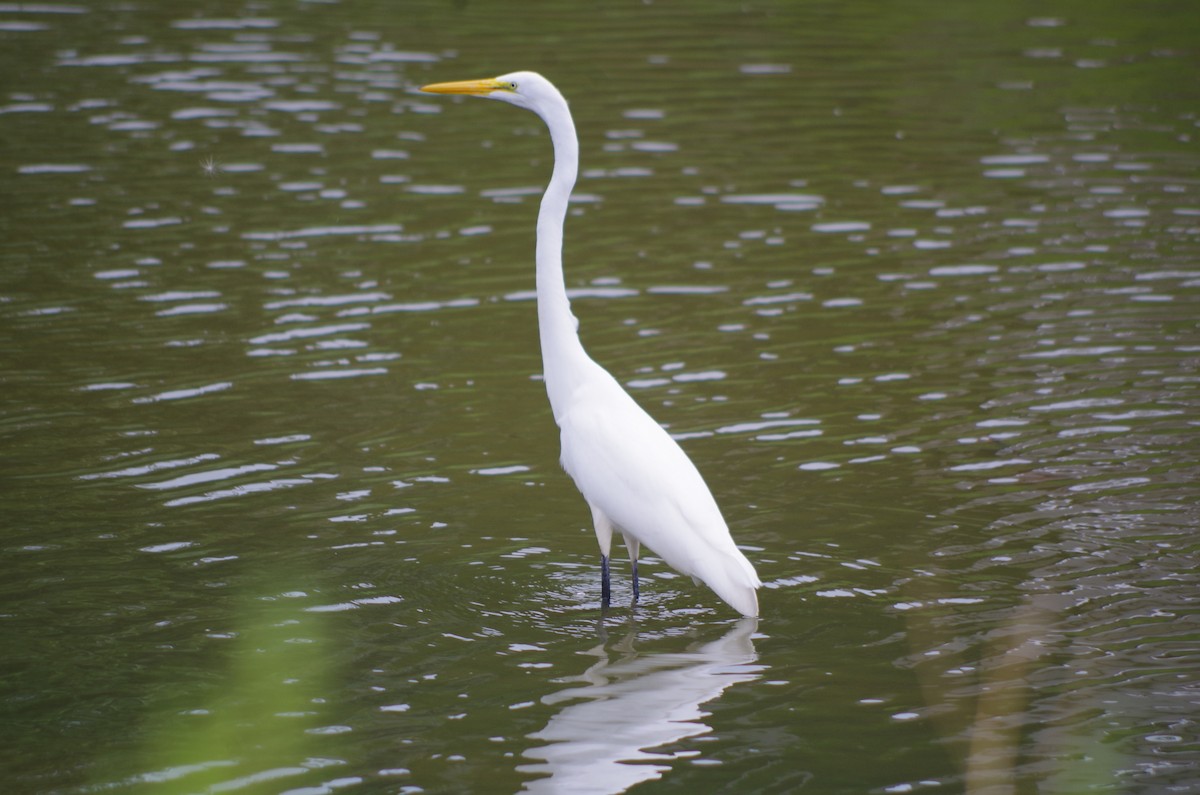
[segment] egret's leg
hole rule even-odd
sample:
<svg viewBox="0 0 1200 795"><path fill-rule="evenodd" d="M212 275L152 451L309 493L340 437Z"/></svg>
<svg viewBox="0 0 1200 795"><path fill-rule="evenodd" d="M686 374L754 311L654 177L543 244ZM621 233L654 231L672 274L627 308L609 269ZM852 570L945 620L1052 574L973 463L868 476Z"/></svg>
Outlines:
<svg viewBox="0 0 1200 795"><path fill-rule="evenodd" d="M592 511L594 527L602 557L602 607L609 607L611 591L610 587L609 558L611 550L611 542L613 531L613 524L601 510L595 506L589 504Z"/></svg>
<svg viewBox="0 0 1200 795"><path fill-rule="evenodd" d="M627 534L623 534L626 546L629 553L632 569L632 580L633 602L637 602L640 596L638 572L638 560L640 548L640 544L637 539Z"/></svg>
<svg viewBox="0 0 1200 795"><path fill-rule="evenodd" d="M602 605L605 609L609 606L611 593L610 582L609 557L606 555L602 555L601 565L602 571Z"/></svg>

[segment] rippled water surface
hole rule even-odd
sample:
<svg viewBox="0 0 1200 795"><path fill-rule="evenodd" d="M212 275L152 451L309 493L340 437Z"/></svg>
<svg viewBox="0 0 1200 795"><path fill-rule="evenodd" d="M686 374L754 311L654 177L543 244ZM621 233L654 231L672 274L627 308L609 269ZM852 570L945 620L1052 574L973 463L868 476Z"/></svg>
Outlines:
<svg viewBox="0 0 1200 795"><path fill-rule="evenodd" d="M1200 17L1189 3L908 3L396 3L379 1L0 3L0 513L0 765L7 792L769 792L1174 793L1200 787L1198 585L1200 346ZM421 83L541 70L568 95L580 130L582 169L567 229L566 276L587 347L679 440L705 474L735 535L765 582L760 621L739 620L716 597L649 557L636 609L624 564L615 568L616 607L600 612L598 556L586 506L557 464L557 434L542 390L533 298L533 220L552 154L537 117L493 103L420 95Z"/></svg>

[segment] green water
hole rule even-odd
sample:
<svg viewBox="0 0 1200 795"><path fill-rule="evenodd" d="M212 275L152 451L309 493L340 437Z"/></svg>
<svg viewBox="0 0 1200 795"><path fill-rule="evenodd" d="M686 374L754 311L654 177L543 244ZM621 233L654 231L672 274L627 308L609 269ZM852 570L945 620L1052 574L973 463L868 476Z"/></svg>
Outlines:
<svg viewBox="0 0 1200 795"><path fill-rule="evenodd" d="M1200 628L1196 603L1200 317L1200 16L1191 3L715 3L191 2L134 2L0 3L0 771L4 792L468 792L1159 793L1187 791L1200 783ZM423 96L419 84L540 70L572 101L583 165L566 234L566 276L586 346L682 444L705 475L736 537L764 580L759 622L741 621L713 595L648 557L636 609L624 564L614 567L615 607L601 613L598 556L586 506L557 464L557 436L540 381L533 297L533 221L552 153L537 117L496 103Z"/></svg>

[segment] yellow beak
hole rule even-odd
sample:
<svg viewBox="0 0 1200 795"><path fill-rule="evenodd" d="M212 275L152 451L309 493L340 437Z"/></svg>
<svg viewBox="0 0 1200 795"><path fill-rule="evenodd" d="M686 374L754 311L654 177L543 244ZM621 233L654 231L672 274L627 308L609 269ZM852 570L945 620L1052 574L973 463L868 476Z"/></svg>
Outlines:
<svg viewBox="0 0 1200 795"><path fill-rule="evenodd" d="M424 92L443 94L452 94L482 96L498 91L511 91L511 85L492 78L487 79L471 80L430 84L423 86L420 90Z"/></svg>

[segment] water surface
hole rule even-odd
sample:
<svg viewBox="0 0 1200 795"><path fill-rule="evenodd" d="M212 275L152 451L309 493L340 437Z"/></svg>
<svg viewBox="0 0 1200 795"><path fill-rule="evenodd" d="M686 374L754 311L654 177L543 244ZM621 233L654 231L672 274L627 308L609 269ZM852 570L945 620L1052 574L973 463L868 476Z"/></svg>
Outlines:
<svg viewBox="0 0 1200 795"><path fill-rule="evenodd" d="M916 792L1173 792L1196 784L1196 580L1200 159L1196 154L1198 18L1187 4L970 4L548 4L523 5L208 1L182 8L148 3L1 4L0 437L3 445L2 772L11 792ZM760 621L740 621L716 598L649 557L639 607L619 566L614 610L600 612L598 559L585 505L557 464L557 436L541 385L532 288L533 219L552 153L538 119L503 105L420 95L417 85L517 70L542 70L568 95L580 131L582 167L567 231L566 276L587 347L678 439L705 474L736 536L765 582Z"/></svg>

